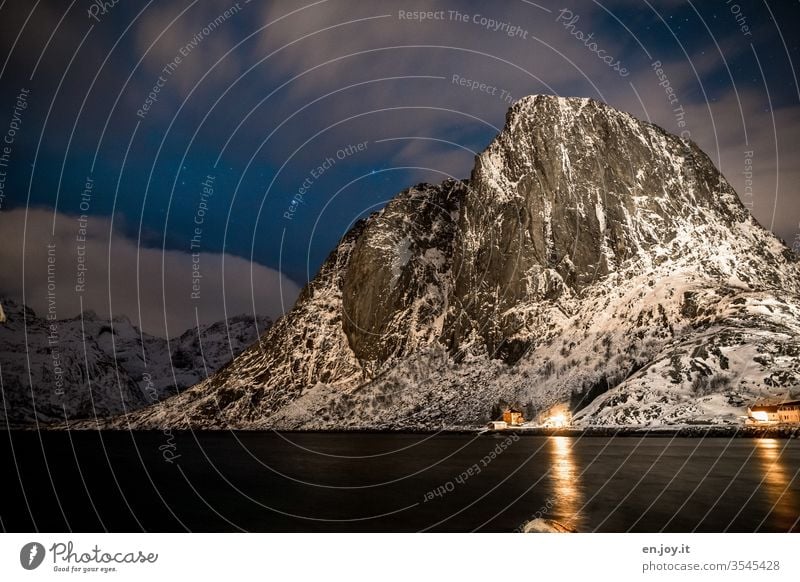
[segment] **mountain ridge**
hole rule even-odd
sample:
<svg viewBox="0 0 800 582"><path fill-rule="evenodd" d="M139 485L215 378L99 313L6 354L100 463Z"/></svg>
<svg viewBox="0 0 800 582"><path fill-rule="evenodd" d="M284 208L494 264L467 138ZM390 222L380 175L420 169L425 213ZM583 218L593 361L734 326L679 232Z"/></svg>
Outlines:
<svg viewBox="0 0 800 582"><path fill-rule="evenodd" d="M788 393L797 386L800 325L798 262L789 249L753 219L729 184L697 145L592 99L538 96L521 99L510 108L504 129L477 158L470 180L412 186L348 232L301 295L292 311L220 373L164 403L130 415L125 421L139 427L186 426L210 428L438 428L474 426L486 421L499 406L514 403L535 417L555 405L571 405L578 423L636 425L690 422L735 422L745 403L760 396Z"/></svg>
<svg viewBox="0 0 800 582"><path fill-rule="evenodd" d="M39 317L30 307L4 299L5 317L0 319L0 356L4 412L0 422L10 426L41 426L95 416L106 417L122 414L167 398L197 383L229 362L271 324L270 318L240 315L221 322L206 324L169 339L150 335L141 331L124 315L110 321L89 311L75 317L53 321ZM49 342L53 322L56 330L54 343Z"/></svg>

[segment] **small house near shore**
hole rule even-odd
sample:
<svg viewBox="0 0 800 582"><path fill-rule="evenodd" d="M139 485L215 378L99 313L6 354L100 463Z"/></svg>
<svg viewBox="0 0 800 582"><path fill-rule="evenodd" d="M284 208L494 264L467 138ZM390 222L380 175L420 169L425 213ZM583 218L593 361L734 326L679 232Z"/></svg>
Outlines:
<svg viewBox="0 0 800 582"><path fill-rule="evenodd" d="M777 413L779 423L790 424L800 424L800 400L796 400L794 401L784 402L779 405Z"/></svg>
<svg viewBox="0 0 800 582"><path fill-rule="evenodd" d="M567 406L563 404L558 404L542 414L540 421L541 426L548 428L565 428L571 426L572 422L572 416L571 412Z"/></svg>
<svg viewBox="0 0 800 582"><path fill-rule="evenodd" d="M490 421L487 426L488 429L493 430L504 430L508 428L508 424L504 421Z"/></svg>
<svg viewBox="0 0 800 582"><path fill-rule="evenodd" d="M778 423L778 404L761 404L748 407L746 424L751 424L766 425Z"/></svg>
<svg viewBox="0 0 800 582"><path fill-rule="evenodd" d="M800 424L800 400L781 402L780 403L755 405L748 407L747 412L746 424L751 425L757 425Z"/></svg>
<svg viewBox="0 0 800 582"><path fill-rule="evenodd" d="M523 424L524 420L522 411L514 408L510 408L503 412L503 421L509 426L518 426Z"/></svg>

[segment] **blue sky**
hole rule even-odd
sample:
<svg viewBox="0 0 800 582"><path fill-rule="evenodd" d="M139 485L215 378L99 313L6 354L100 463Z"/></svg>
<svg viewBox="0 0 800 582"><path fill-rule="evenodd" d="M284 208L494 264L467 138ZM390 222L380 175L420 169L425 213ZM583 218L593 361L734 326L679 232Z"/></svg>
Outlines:
<svg viewBox="0 0 800 582"><path fill-rule="evenodd" d="M468 177L475 153L483 149L501 127L511 99L541 92L597 98L675 133L686 131L712 157L743 197L746 151L753 151L754 193L746 201L760 222L790 242L800 228L799 169L800 95L797 79L799 3L795 2L663 2L629 1L527 2L244 2L123 2L90 17L88 3L6 1L0 9L0 55L4 61L0 84L0 130L6 133L21 89L31 91L13 142L0 213L0 227L26 226L2 257L15 263L4 270L0 293L22 300L21 263L36 265L44 240L60 235L68 246L87 176L93 179L91 235L100 250L115 241L146 252L127 266L105 256L93 259L94 292L81 299L99 313L125 313L155 332L172 334L197 319L185 300L188 274L175 284L169 274L189 268L203 181L213 175L213 191L203 217L200 249L203 254L243 259L206 277L207 298L197 317L208 322L225 313L258 310L279 316L354 221L376 210L400 190L416 182ZM68 247L59 268L64 278L63 315L72 315L78 307L68 290L75 262ZM43 269L28 267L24 300L36 308ZM625 66L625 77L598 57L598 51ZM418 21L399 12L434 11L433 19ZM138 115L154 88L159 89L148 110ZM137 269L151 275L131 279ZM181 59L168 74L164 68Z"/></svg>

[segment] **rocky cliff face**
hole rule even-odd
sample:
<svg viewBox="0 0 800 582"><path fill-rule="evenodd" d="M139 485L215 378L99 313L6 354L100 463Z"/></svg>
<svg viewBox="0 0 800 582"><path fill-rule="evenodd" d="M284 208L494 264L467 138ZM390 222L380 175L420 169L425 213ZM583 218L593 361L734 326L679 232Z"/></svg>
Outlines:
<svg viewBox="0 0 800 582"><path fill-rule="evenodd" d="M696 145L593 100L535 96L522 99L509 110L504 130L477 159L470 180L412 187L349 232L306 288L292 311L223 371L178 396L125 419L141 427L169 425L300 428L393 427L434 428L480 424L505 402L524 406L529 417L560 403L573 407L579 423L638 424L732 421L749 399L791 393L800 379L800 282L796 257L749 215L726 180Z"/></svg>
<svg viewBox="0 0 800 582"><path fill-rule="evenodd" d="M111 416L138 409L169 397L201 381L230 361L272 324L268 318L240 316L188 331L170 340L143 333L126 318L104 319L88 311L81 317L52 322L39 317L30 309L11 301L4 301L8 317L0 326L0 367L3 409L0 413L0 425L26 426L86 418Z"/></svg>

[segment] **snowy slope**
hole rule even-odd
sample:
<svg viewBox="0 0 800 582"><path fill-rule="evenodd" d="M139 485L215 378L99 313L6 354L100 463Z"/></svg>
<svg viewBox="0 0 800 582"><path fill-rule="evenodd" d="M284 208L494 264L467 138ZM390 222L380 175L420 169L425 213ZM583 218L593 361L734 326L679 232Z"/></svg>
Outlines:
<svg viewBox="0 0 800 582"><path fill-rule="evenodd" d="M329 428L433 428L477 425L508 403L524 407L530 418L556 404L568 404L583 424L649 424L734 421L748 401L762 396L784 397L798 387L800 308L797 256L753 220L728 183L698 146L593 100L534 96L519 100L509 111L504 130L477 159L469 181L413 186L347 234L287 316L222 372L177 396L125 418L137 426Z"/></svg>
<svg viewBox="0 0 800 582"><path fill-rule="evenodd" d="M26 425L69 419L114 415L137 409L168 397L202 380L230 361L257 338L256 324L262 333L271 323L269 319L240 316L221 322L190 330L170 341L140 332L127 318L103 319L90 312L84 313L84 317L55 321L55 333L50 322L37 316L32 310L10 301L3 301L7 319L0 324L0 376L5 414L0 417L0 424Z"/></svg>

